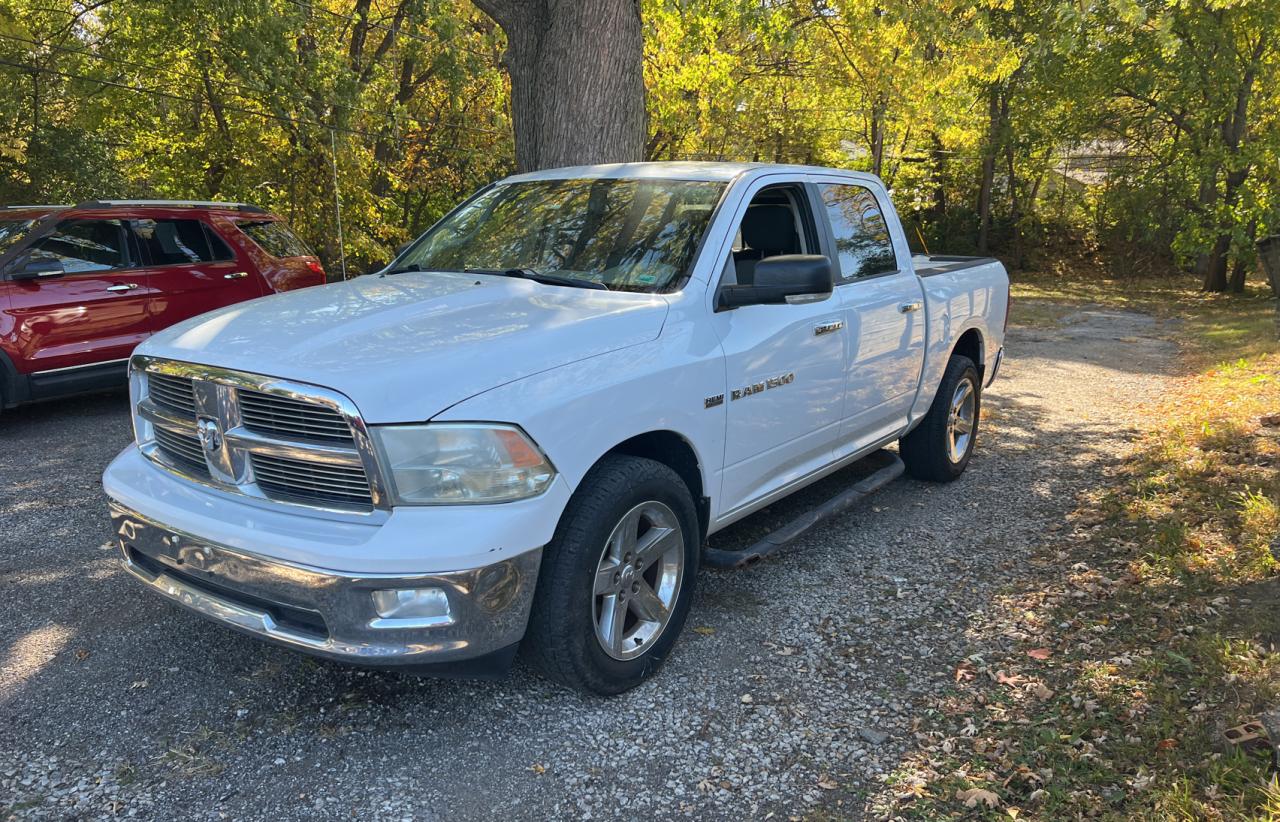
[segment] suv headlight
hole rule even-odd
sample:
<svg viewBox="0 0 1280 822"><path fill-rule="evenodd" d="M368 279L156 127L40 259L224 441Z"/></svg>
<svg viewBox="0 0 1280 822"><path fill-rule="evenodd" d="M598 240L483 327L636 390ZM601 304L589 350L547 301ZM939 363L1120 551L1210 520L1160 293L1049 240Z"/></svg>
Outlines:
<svg viewBox="0 0 1280 822"><path fill-rule="evenodd" d="M476 423L435 423L418 425L373 426L371 430L397 504L412 505L507 502L538 495L549 486L555 475L554 468L534 442L519 428L511 425Z"/></svg>

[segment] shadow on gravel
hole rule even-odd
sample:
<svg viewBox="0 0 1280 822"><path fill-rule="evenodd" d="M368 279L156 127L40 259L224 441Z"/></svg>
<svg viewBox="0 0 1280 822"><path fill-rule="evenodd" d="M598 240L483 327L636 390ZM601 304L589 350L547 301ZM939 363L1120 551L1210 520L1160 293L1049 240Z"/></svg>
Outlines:
<svg viewBox="0 0 1280 822"><path fill-rule="evenodd" d="M0 441L32 432L37 436L56 435L60 432L47 427L74 424L76 420L99 419L129 412L128 388L122 388L81 396L22 405L0 412Z"/></svg>

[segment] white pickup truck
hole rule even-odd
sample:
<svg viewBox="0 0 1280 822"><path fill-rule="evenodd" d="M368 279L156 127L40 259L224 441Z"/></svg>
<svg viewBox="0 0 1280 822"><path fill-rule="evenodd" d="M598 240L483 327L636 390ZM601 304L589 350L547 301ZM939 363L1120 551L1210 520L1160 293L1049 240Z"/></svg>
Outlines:
<svg viewBox="0 0 1280 822"><path fill-rule="evenodd" d="M230 306L162 331L136 349L130 379L136 439L106 470L104 481L124 568L150 589L210 619L286 646L336 660L414 670L503 671L521 645L532 665L554 680L592 693L618 693L646 679L668 655L686 619L708 535L895 441L907 471L919 478L946 482L962 474L974 450L982 389L997 376L1008 309L1008 278L996 260L913 256L884 186L873 176L822 168L757 164L653 163L560 169L510 177L481 190L372 276Z"/></svg>

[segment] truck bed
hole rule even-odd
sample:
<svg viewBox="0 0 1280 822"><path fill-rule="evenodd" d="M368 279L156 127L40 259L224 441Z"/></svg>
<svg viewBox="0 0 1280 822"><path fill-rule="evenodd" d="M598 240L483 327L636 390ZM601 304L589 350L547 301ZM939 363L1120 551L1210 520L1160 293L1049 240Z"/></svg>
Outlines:
<svg viewBox="0 0 1280 822"><path fill-rule="evenodd" d="M937 274L953 272L998 262L994 257L976 257L941 255L914 255L913 260L916 273L921 277L925 277Z"/></svg>

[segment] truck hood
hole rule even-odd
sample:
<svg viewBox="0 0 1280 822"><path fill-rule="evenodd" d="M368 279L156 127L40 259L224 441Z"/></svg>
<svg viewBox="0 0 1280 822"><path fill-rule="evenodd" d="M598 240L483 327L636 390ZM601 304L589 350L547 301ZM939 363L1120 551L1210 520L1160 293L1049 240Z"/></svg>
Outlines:
<svg viewBox="0 0 1280 822"><path fill-rule="evenodd" d="M338 390L353 400L366 420L373 423L422 421L471 396L523 377L652 340L659 335L669 306L661 296L553 286L506 277L444 273L404 273L386 277L366 276L344 283L303 289L234 305L185 321L154 335L136 350L141 354L216 366L315 384Z"/></svg>

